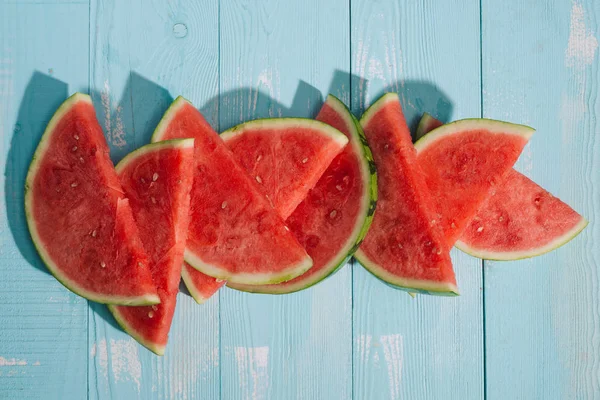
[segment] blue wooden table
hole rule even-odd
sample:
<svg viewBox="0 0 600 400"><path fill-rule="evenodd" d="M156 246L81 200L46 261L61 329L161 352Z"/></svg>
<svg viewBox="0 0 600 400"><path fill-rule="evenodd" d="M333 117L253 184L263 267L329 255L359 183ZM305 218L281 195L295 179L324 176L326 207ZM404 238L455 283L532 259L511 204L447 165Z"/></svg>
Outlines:
<svg viewBox="0 0 600 400"><path fill-rule="evenodd" d="M593 0L462 0L211 0L195 1L133 0L0 0L0 163L3 167L0 230L0 399L310 399L600 399L600 225L600 120L598 46L600 2ZM250 295L225 289L202 307L180 293L166 356L156 357L119 330L105 308L71 294L49 275L31 245L23 214L23 184L27 166L44 127L59 103L74 91L90 92L116 161L133 149L148 142L150 133L173 97L181 94L196 104L219 132L247 119L268 116L314 116L327 92L339 95L358 115L384 91L398 91L411 123L425 110L444 120L484 116L528 124L538 129L516 167L571 205L590 220L590 225L577 239L557 251L538 258L516 262L484 262L452 250L461 296L457 298L412 297L386 286L354 263L315 288L287 296Z"/></svg>

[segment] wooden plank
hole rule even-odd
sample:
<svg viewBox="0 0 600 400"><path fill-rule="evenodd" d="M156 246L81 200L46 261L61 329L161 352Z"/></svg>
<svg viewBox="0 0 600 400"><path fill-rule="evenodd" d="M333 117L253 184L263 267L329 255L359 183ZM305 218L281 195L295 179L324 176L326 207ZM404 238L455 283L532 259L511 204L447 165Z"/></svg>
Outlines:
<svg viewBox="0 0 600 400"><path fill-rule="evenodd" d="M483 397L483 358L482 285L481 262L453 250L452 254L461 296L457 298L440 298L420 295L414 300L405 293L386 286L357 264L354 268L354 398L384 399L417 398L474 399ZM353 108L358 115L384 92L399 91L407 119L413 128L424 110L444 120L480 116L479 47L479 2L474 0L465 2L437 1L408 2L355 0L351 2L352 28L352 72L366 79L352 89Z"/></svg>
<svg viewBox="0 0 600 400"><path fill-rule="evenodd" d="M87 392L87 302L70 292L50 275L35 251L26 224L23 206L24 181L31 158L47 123L56 109L69 93L86 88L88 80L88 4L37 5L35 4L0 4L0 163L5 169L0 178L1 198L3 215L0 223L0 399L31 398L62 399L69 397L84 398Z"/></svg>
<svg viewBox="0 0 600 400"><path fill-rule="evenodd" d="M487 394L489 399L511 398L588 399L600 397L600 283L599 278L600 242L600 226L594 222L600 209L600 142L597 135L600 106L597 100L599 74L598 65L598 19L600 15L600 5L597 1L503 2L484 1L482 10L483 80L484 87L483 110L486 117L506 119L531 125L538 130L519 161L518 169L571 205L592 222L580 236L566 246L542 257L516 262L485 262L485 274Z"/></svg>
<svg viewBox="0 0 600 400"><path fill-rule="evenodd" d="M177 3L136 1L97 0L91 4L91 85L98 116L110 141L113 159L118 160L131 150L149 142L152 131L174 97L181 94L199 106L207 102L209 122L216 123L218 91L218 4L216 0L201 3L186 1ZM198 305L187 295L180 293L165 357L158 357L139 345L116 326L113 319L103 306L94 305L90 320L90 361L89 365L90 399L126 398L152 399L217 399L219 395L219 302L217 297L204 305Z"/></svg>
<svg viewBox="0 0 600 400"><path fill-rule="evenodd" d="M333 277L306 291L283 296L253 295L227 289L221 290L222 362L222 399L311 399L315 398L346 399L351 398L351 271L346 267ZM325 2L317 0L287 3L274 0L257 2L239 0L221 3L221 55L220 60L221 82L220 121L223 129L253 118L290 115L313 118L320 105L322 92L328 91L335 69L349 71L349 13L347 1L338 0ZM343 86L348 90L349 75L337 74L336 88ZM299 86L298 80L307 82Z"/></svg>

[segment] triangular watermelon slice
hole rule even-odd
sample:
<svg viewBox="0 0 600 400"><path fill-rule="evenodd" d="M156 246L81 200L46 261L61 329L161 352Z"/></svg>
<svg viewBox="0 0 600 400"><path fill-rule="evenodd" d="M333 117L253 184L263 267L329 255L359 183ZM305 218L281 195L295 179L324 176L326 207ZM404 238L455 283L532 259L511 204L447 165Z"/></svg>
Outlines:
<svg viewBox="0 0 600 400"><path fill-rule="evenodd" d="M569 206L522 174L513 169L508 172L499 188L482 205L456 243L456 247L476 257L494 260L513 260L540 255L557 248L574 238L586 227L587 221ZM425 112L417 130L417 139L443 124L441 122Z"/></svg>
<svg viewBox="0 0 600 400"><path fill-rule="evenodd" d="M534 131L531 127L487 119L467 119L440 126L414 143L418 153L417 162L425 176L425 181L435 204L435 221L442 227L449 246L453 246L464 230L487 198L500 187L505 176L514 164Z"/></svg>
<svg viewBox="0 0 600 400"><path fill-rule="evenodd" d="M262 192L269 200L280 216L286 219L314 186L335 157L343 150L349 140L346 136L329 125L315 120L300 118L276 118L256 120L241 124L222 133L221 137L234 154L238 162L257 183ZM184 267L183 279L188 289L197 302L202 303L222 286L224 282L205 275L188 267ZM230 283L231 287L238 289L257 286ZM260 285L270 290L275 290L283 285ZM304 244L302 238L295 236Z"/></svg>
<svg viewBox="0 0 600 400"><path fill-rule="evenodd" d="M390 93L383 96L366 111L360 121L370 146L377 167L378 177L378 201L372 225L366 237L355 256L364 267L379 278L390 284L403 289L441 295L457 295L458 291L447 244L440 226L435 223L434 204L425 184L423 175L416 163L416 152L412 144L412 140L396 93Z"/></svg>
<svg viewBox="0 0 600 400"><path fill-rule="evenodd" d="M312 261L306 252L285 226L284 222L245 171L236 161L233 154L199 112L185 99L178 97L164 115L152 138L153 142L177 138L195 138L195 167L190 209L191 217L186 248L184 256L186 262L202 272L213 277L238 283L257 284L277 283L291 279L303 273L312 266Z"/></svg>
<svg viewBox="0 0 600 400"><path fill-rule="evenodd" d="M88 95L76 93L64 102L52 117L37 148L26 179L25 196L25 208L29 229L34 243L42 259L52 274L70 290L90 300L102 303L128 305L141 305L156 304L160 302L148 268L148 259L142 246L128 201L125 197L109 155L109 150L96 116L91 99Z"/></svg>
<svg viewBox="0 0 600 400"><path fill-rule="evenodd" d="M377 194L375 166L360 125L348 109L339 99L329 95L316 119L324 122L343 132L351 141L345 148L331 163L316 185L286 221L290 229L304 246L314 262L314 266L301 276L289 281L273 285L250 285L228 284L231 288L252 292L278 294L289 293L307 288L326 278L347 262L365 236L372 221ZM276 155L277 159L284 164L291 163L290 157L294 154L287 153ZM292 179L298 174L290 168L283 168L281 172L286 174L288 179ZM252 149L240 147L236 149L240 154L255 153Z"/></svg>
<svg viewBox="0 0 600 400"><path fill-rule="evenodd" d="M126 156L116 167L117 172L125 193L129 200L140 232L140 237L150 259L150 268L154 283L157 287L161 302L157 305L141 307L109 306L110 310L121 327L142 345L159 355L164 353L174 312L178 291L189 220L190 191L193 181L194 139L179 139L150 144L142 147Z"/></svg>

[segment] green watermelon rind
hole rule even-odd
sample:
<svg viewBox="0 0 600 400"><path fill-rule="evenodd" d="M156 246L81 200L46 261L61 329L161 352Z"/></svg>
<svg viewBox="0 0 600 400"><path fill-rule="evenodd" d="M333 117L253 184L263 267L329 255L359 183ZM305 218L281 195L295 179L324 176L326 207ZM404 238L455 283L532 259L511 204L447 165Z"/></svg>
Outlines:
<svg viewBox="0 0 600 400"><path fill-rule="evenodd" d="M467 131L479 130L494 134L505 134L519 136L528 141L536 130L528 126L490 119L478 118L464 119L442 125L428 133L415 142L415 147L418 154L439 140L447 136Z"/></svg>
<svg viewBox="0 0 600 400"><path fill-rule="evenodd" d="M353 139L349 143L360 156L362 181L366 183L366 188L361 209L358 215L364 215L363 219L358 217L354 231L348 238L346 243L335 258L326 266L321 269L319 274L312 275L306 281L299 280L292 285L275 285L271 287L267 285L238 285L227 282L227 286L237 290L254 293L271 294L285 294L297 292L313 286L333 275L349 261L364 239L372 222L377 200L377 174L371 151L368 145L360 124L343 102L333 95L328 95L326 103L338 113L344 120Z"/></svg>
<svg viewBox="0 0 600 400"><path fill-rule="evenodd" d="M154 151L159 151L164 149L187 148L193 148L194 144L194 139L174 139L145 145L128 154L114 167L119 175L130 163L143 156ZM139 343L150 350L154 353L160 356L164 355L166 346L157 344L141 336L122 316L120 312L120 307L113 305L108 305L109 310L118 324L122 329Z"/></svg>
<svg viewBox="0 0 600 400"><path fill-rule="evenodd" d="M246 132L254 130L275 129L283 129L296 127L300 127L317 130L329 137L343 148L348 142L348 138L336 129L320 121L306 118L287 117L289 118L268 118L252 120L235 126L221 133L220 137L226 142L231 139Z"/></svg>
<svg viewBox="0 0 600 400"><path fill-rule="evenodd" d="M186 247L184 254L184 260L192 267L205 274L213 277L219 279L246 284L275 284L290 280L306 272L312 265L312 259L307 256L297 263L276 274L259 274L253 273L237 274L233 276L227 271L215 265L206 263ZM180 109L187 105L193 106L191 102L179 95L166 111L156 128L151 138L151 142L157 142L161 141L167 128Z"/></svg>
<svg viewBox="0 0 600 400"><path fill-rule="evenodd" d="M582 217L579 222L566 232L552 241L543 246L522 251L502 252L489 251L484 249L473 247L468 245L459 239L455 244L455 247L468 254L474 257L486 260L497 261L512 261L530 258L542 255L550 252L564 245L579 235L588 224L588 221Z"/></svg>
<svg viewBox="0 0 600 400"><path fill-rule="evenodd" d="M52 275L64 286L72 292L91 301L103 304L110 304L132 306L138 306L159 304L161 299L155 294L148 294L141 296L130 297L120 296L108 296L87 290L81 287L73 280L62 274L61 270L53 261L41 242L31 210L33 199L33 194L31 188L43 156L49 145L56 127L60 121L77 103L82 102L92 104L91 96L80 93L75 93L64 101L52 117L45 130L35 152L26 177L25 186L24 202L26 218L29 230L35 247L42 260Z"/></svg>
<svg viewBox="0 0 600 400"><path fill-rule="evenodd" d="M444 282L435 282L422 280L408 279L398 277L391 274L369 259L363 251L359 249L355 252L355 257L360 264L368 271L376 277L392 287L412 293L418 293L442 296L455 296L459 295L458 289L455 284ZM370 106L365 112L360 120L360 125L363 126L367 125L371 118L382 108L386 106L389 102L396 101L398 95L395 93L387 93Z"/></svg>

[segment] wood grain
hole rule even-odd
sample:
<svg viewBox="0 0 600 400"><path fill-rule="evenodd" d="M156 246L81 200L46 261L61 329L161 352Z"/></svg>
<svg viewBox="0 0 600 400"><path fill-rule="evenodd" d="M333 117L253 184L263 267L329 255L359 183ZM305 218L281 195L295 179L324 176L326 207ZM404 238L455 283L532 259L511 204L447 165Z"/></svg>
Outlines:
<svg viewBox="0 0 600 400"><path fill-rule="evenodd" d="M33 398L64 398L69 395L81 398L86 397L87 329L87 302L70 292L51 276L37 255L30 238L23 209L24 179L34 151L47 123L56 109L69 93L87 86L88 78L87 4L44 4L0 4L0 163L4 168L1 187L2 216L0 225L0 399ZM62 52L65 47L71 49L68 55ZM73 18L71 25L62 23Z"/></svg>
<svg viewBox="0 0 600 400"><path fill-rule="evenodd" d="M152 131L175 96L181 94L200 107L207 102L207 117L211 123L216 124L217 104L214 100L218 93L218 1L212 1L199 4L195 2L167 3L157 0L128 2L98 0L91 3L92 30L91 35L91 85L98 116L110 141L113 159L118 160L131 150L149 142ZM97 399L125 398L152 399L218 399L220 391L219 380L219 303L218 297L199 307L188 295L180 293L165 357L158 357L139 345L118 328L103 306L94 306L90 321L89 397Z"/></svg>
<svg viewBox="0 0 600 400"><path fill-rule="evenodd" d="M600 3L592 1L559 1L524 4L515 0L501 4L485 0L482 12L483 30L483 112L486 117L501 118L532 125L537 131L519 161L517 168L582 213L591 223L581 235L565 246L544 256L517 262L485 262L485 275L487 392L490 399L510 398L591 399L600 397L600 283L599 279L600 229L596 221L600 207L600 143L597 138L600 107L597 101L598 79L598 19L600 15Z"/></svg>
<svg viewBox="0 0 600 400"><path fill-rule="evenodd" d="M256 295L237 292L226 288L221 291L222 359L222 399L346 399L351 397L351 289L350 270L346 268L318 286L298 293L282 296ZM321 104L322 96L330 87L335 69L349 71L349 23L348 2L339 0L325 2L314 0L290 3L273 0L257 2L236 0L221 3L221 55L220 60L221 82L220 119L222 130L252 118L276 116L314 117ZM347 73L337 81L345 81L346 93L350 79Z"/></svg>
<svg viewBox="0 0 600 400"><path fill-rule="evenodd" d="M454 250L452 254L461 296L457 298L440 298L420 295L413 299L405 293L386 286L357 264L354 268L354 373L353 386L355 399L445 398L450 399L483 398L483 320L481 262ZM479 10L477 1L460 2L442 1L407 2L354 0L352 4L352 72L366 79L352 87L353 108L358 114L384 92L399 92L407 120L414 130L417 119L426 111L443 120L480 116L479 53Z"/></svg>

